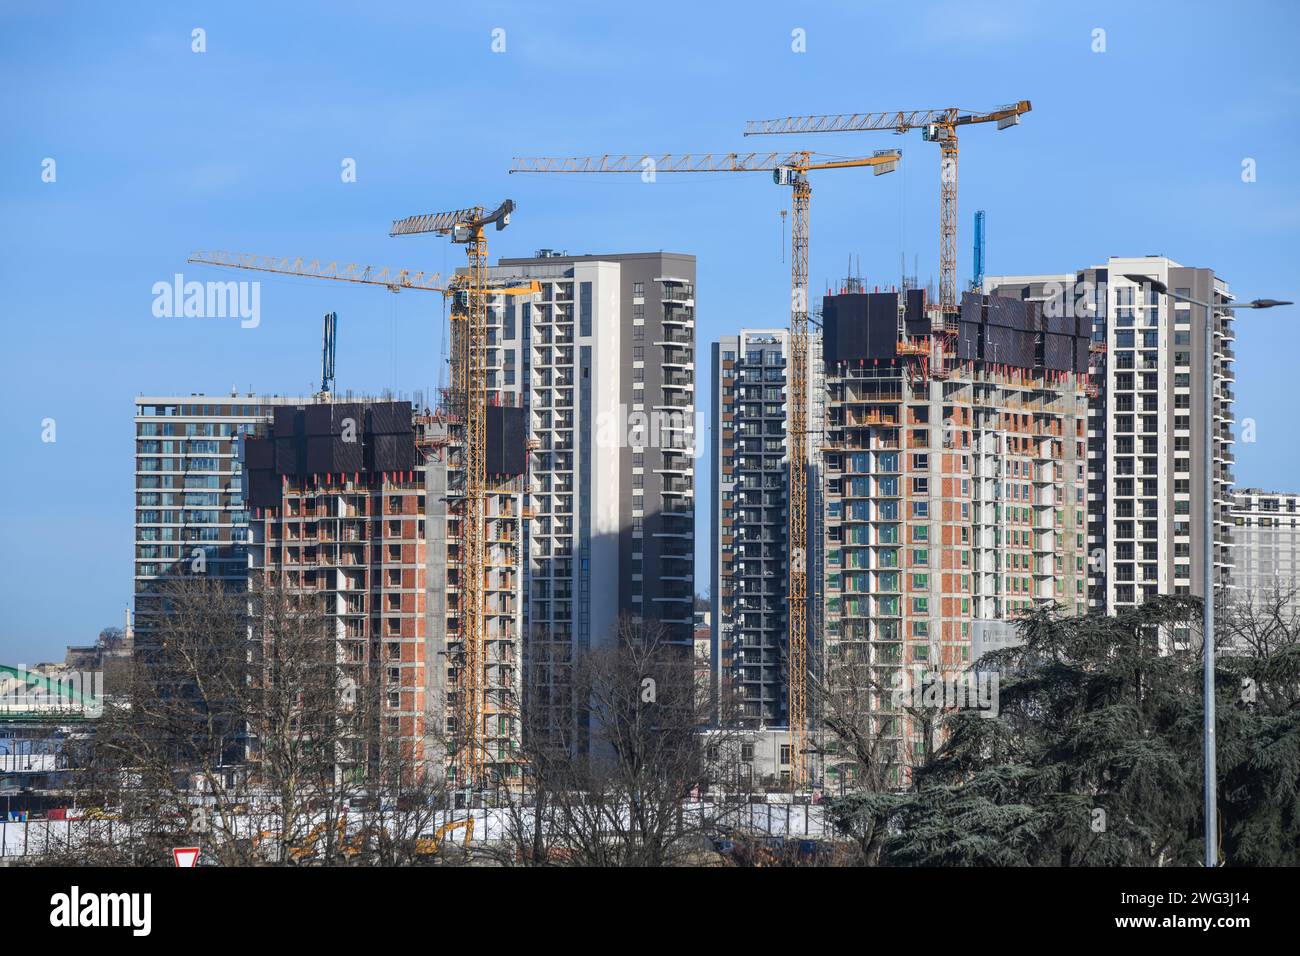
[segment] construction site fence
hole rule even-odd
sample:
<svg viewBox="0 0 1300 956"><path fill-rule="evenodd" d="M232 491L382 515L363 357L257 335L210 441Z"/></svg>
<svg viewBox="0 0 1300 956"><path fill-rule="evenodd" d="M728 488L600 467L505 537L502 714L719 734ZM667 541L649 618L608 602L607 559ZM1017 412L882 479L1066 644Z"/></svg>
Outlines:
<svg viewBox="0 0 1300 956"><path fill-rule="evenodd" d="M682 804L681 827L696 832L713 832L719 835L738 834L789 838L830 839L836 835L821 805L764 802L760 803L697 801ZM0 860L15 860L73 853L86 842L99 846L129 845L158 828L145 821L124 821L108 819L80 819L16 821L0 820ZM444 825L473 818L472 844L489 844L511 839L513 834L532 829L534 818L531 806L446 810L431 814L425 837ZM249 838L270 826L265 817L239 817L234 831L224 835L230 839ZM349 835L363 820L361 813L344 824ZM465 843L465 829L446 838L454 844ZM194 835L194 844L204 843L209 837ZM630 815L624 810L621 823L630 824Z"/></svg>

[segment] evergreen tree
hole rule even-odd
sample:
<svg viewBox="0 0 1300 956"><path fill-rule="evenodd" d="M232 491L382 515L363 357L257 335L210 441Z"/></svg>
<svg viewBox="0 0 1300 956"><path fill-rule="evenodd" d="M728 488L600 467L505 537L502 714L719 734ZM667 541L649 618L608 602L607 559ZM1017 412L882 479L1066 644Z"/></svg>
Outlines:
<svg viewBox="0 0 1300 956"><path fill-rule="evenodd" d="M1203 857L1202 760L1202 669L1198 641L1192 649L1170 646L1175 628L1195 634L1201 604L1191 597L1163 597L1114 616L1065 617L1055 608L1040 609L1019 624L1024 644L987 655L977 666L1000 674L997 716L967 711L945 714L942 746L913 770L910 788L902 793L858 792L832 803L831 817L847 835L882 828L888 833L880 862L897 865L1198 865ZM1300 643L1296 626L1273 628L1270 641L1251 646L1238 642L1218 659L1216 683L1220 827L1225 862L1238 865L1300 865ZM1225 631L1241 627L1239 609Z"/></svg>

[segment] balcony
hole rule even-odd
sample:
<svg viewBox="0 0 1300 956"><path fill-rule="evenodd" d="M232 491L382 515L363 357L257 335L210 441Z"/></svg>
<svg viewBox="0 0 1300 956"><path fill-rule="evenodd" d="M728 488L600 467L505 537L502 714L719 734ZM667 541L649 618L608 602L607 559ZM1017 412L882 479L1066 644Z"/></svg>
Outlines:
<svg viewBox="0 0 1300 956"><path fill-rule="evenodd" d="M685 346L690 347L694 345L694 337L684 332L673 330L665 334L661 335L659 339L652 343L657 346ZM729 386L735 382L732 380L723 380Z"/></svg>

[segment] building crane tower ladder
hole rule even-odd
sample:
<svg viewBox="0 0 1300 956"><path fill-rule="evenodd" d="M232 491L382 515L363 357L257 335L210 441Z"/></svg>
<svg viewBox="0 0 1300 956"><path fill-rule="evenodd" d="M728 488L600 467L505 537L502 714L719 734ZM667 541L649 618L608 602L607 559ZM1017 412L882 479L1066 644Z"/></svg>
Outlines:
<svg viewBox="0 0 1300 956"><path fill-rule="evenodd" d="M460 621L463 664L459 666L457 784L466 787L482 786L486 751L487 684L484 673L486 649L484 602L487 555L484 522L487 487L486 463L487 335L487 246L484 228L493 224L498 231L506 228L516 204L508 198L493 212L477 207L409 217L393 222L391 236L431 233L450 236L453 243L465 245L469 268L452 281L452 400L462 417L465 439L465 484Z"/></svg>

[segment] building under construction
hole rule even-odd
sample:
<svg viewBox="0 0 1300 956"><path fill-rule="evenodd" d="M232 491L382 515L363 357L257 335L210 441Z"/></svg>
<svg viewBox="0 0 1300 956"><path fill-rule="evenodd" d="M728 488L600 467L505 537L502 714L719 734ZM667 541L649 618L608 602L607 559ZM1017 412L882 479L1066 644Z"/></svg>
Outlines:
<svg viewBox="0 0 1300 956"><path fill-rule="evenodd" d="M1205 534L1212 534L1215 586L1225 588L1231 585L1233 564L1232 515L1235 333L1233 311L1214 309L1213 314L1133 281L1131 275L1149 276L1178 293L1218 305L1231 305L1230 285L1211 268L1185 266L1164 256L1112 257L1097 265L1064 274L987 276L985 291L1036 302L1044 311L1060 315L1089 315L1092 321L1092 366L1089 439L1090 555L1090 607L1110 615L1161 594L1204 596ZM1213 527L1208 533L1199 517L1205 512L1205 489L1198 477L1213 469ZM1208 390L1213 400L1212 438L1208 446L1201 398ZM1169 635L1177 646L1188 646L1193 635L1182 626ZM1207 321L1213 340L1208 382L1205 343Z"/></svg>
<svg viewBox="0 0 1300 956"><path fill-rule="evenodd" d="M443 765L459 784L484 790L513 775L517 767L525 643L544 652L546 692L564 702L567 665L588 648L611 641L623 616L662 625L667 641L688 652L692 641L694 506L694 258L670 253L567 256L549 251L488 267L483 229L505 226L515 205L509 199L490 214L481 207L398 220L391 235L443 234L467 246L471 262L445 285L424 272L222 253L196 253L191 262L399 289L441 292L451 300L450 377L436 416L378 401L338 402L331 393L336 315L325 316L321 393L266 420L247 451L249 505L255 512L254 567L302 589L328 592L348 664L386 696L394 728L434 766ZM570 723L582 715L565 704Z"/></svg>
<svg viewBox="0 0 1300 956"><path fill-rule="evenodd" d="M457 420L421 412L407 401L336 401L324 394L313 403L276 408L273 420L244 441L244 458L251 529L251 575L277 579L290 590L319 595L337 640L340 677L377 702L388 741L397 740L412 760L455 777L457 750L467 745L464 722L466 683L461 617L464 469ZM488 466L497 482L485 501L484 634L482 733L477 738L488 776L506 785L516 770L518 732L521 560L519 549L524 455L519 409L497 403L488 413ZM519 438L517 451L509 453L511 432Z"/></svg>
<svg viewBox="0 0 1300 956"><path fill-rule="evenodd" d="M970 665L975 622L1011 620L1037 605L1054 601L1080 614L1086 605L1086 513L1087 369L1090 320L1049 319L1038 304L966 293L957 314L928 309L920 289L903 292L849 293L824 298L823 354L826 395L825 431L821 443L821 540L827 572L820 600L824 621L814 679L825 679L827 667L850 660L868 668L881 690L894 687L898 672L954 673ZM879 695L883 731L898 758L892 783L899 785L930 741L905 719L893 719L888 691ZM837 767L825 766L825 785L836 786ZM827 715L814 713L814 729Z"/></svg>

